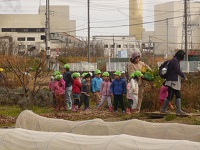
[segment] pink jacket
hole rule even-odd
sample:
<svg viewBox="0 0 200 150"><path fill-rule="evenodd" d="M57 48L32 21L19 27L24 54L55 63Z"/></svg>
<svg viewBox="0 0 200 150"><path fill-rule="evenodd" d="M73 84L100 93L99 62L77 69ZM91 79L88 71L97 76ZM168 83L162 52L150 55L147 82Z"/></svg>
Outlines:
<svg viewBox="0 0 200 150"><path fill-rule="evenodd" d="M167 98L168 94L168 87L167 86L163 86L163 84L160 90L159 99L161 100L165 100L163 99Z"/></svg>
<svg viewBox="0 0 200 150"><path fill-rule="evenodd" d="M101 83L100 94L102 96L110 96L111 95L110 91L110 87L111 83L110 81L104 81Z"/></svg>
<svg viewBox="0 0 200 150"><path fill-rule="evenodd" d="M55 80L54 85L54 91L55 95L61 95L65 94L65 82L62 78L60 81Z"/></svg>
<svg viewBox="0 0 200 150"><path fill-rule="evenodd" d="M130 81L127 85L127 93L126 98L128 99L132 99L132 97L130 93L131 86Z"/></svg>
<svg viewBox="0 0 200 150"><path fill-rule="evenodd" d="M49 82L48 86L51 91L53 92L54 83L54 79L53 81Z"/></svg>

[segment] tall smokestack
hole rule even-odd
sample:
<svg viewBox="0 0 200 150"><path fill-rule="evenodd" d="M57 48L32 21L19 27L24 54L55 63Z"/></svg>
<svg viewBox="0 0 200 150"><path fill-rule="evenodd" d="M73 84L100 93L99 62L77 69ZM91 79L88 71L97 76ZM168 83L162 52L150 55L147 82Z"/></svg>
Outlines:
<svg viewBox="0 0 200 150"><path fill-rule="evenodd" d="M137 40L142 40L143 24L143 0L129 0L129 26L130 24L129 29L129 35L132 36L136 36Z"/></svg>

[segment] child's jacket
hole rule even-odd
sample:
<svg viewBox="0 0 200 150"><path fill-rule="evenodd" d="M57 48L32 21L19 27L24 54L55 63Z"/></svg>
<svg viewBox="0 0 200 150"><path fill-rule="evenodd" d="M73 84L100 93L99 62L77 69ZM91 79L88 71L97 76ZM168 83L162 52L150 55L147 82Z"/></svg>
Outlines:
<svg viewBox="0 0 200 150"><path fill-rule="evenodd" d="M159 99L161 100L165 100L163 99L167 98L168 94L168 87L167 86L163 86L163 84L160 90Z"/></svg>
<svg viewBox="0 0 200 150"><path fill-rule="evenodd" d="M101 84L103 80L101 79L103 78L99 78L95 77L92 79L92 92L99 92L100 90Z"/></svg>
<svg viewBox="0 0 200 150"><path fill-rule="evenodd" d="M126 94L126 84L124 80L120 79L114 79L112 82L111 86L110 87L110 92L114 94L115 95L121 95Z"/></svg>
<svg viewBox="0 0 200 150"><path fill-rule="evenodd" d="M139 91L138 86L138 82L134 79L132 78L130 82L130 87L131 85L130 90L129 94L130 93L131 94L138 95L138 89Z"/></svg>
<svg viewBox="0 0 200 150"><path fill-rule="evenodd" d="M56 80L55 79L54 87L54 91L55 95L61 95L65 94L65 82L62 78L60 81Z"/></svg>
<svg viewBox="0 0 200 150"><path fill-rule="evenodd" d="M103 81L101 84L100 95L103 96L110 96L111 95L110 90L111 82L109 81Z"/></svg>
<svg viewBox="0 0 200 150"><path fill-rule="evenodd" d="M74 79L72 87L72 93L79 94L81 93L81 87L82 85L79 79Z"/></svg>

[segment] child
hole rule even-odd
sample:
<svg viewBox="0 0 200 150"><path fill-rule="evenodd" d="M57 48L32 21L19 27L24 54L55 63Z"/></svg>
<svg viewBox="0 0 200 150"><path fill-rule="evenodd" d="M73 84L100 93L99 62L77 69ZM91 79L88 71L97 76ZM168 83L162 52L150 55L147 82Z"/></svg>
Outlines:
<svg viewBox="0 0 200 150"><path fill-rule="evenodd" d="M117 112L118 106L118 102L120 103L122 111L122 113L125 113L124 105L123 96L124 95L126 94L126 84L124 80L120 78L121 74L121 72L119 71L117 71L113 74L115 75L115 79L113 80L111 85L110 88L111 96L115 97L114 98L114 111Z"/></svg>
<svg viewBox="0 0 200 150"><path fill-rule="evenodd" d="M48 85L49 87L50 92L51 91L53 98L53 105L55 109L57 108L55 96L54 89L55 77L56 75L60 75L60 72L59 71L55 71L52 73L51 80Z"/></svg>
<svg viewBox="0 0 200 150"><path fill-rule="evenodd" d="M84 110L89 110L89 105L90 95L91 85L90 78L91 78L90 74L86 74L84 78L85 80L82 81L81 93L79 105L78 103L78 109L80 109L80 106L81 108L83 101L85 106Z"/></svg>
<svg viewBox="0 0 200 150"><path fill-rule="evenodd" d="M65 82L62 77L62 75L57 75L55 76L54 91L55 95L56 103L58 107L57 110L60 111L62 106L64 109L65 110L66 110L64 96L65 98Z"/></svg>
<svg viewBox="0 0 200 150"><path fill-rule="evenodd" d="M167 98L168 94L168 87L163 84L161 87L159 97L159 98L160 105L161 109L164 103L164 100ZM169 104L170 105L168 105L171 110L175 109L174 108L172 104L171 103L170 101Z"/></svg>
<svg viewBox="0 0 200 150"><path fill-rule="evenodd" d="M72 111L76 111L79 103L81 90L81 85L82 87L80 79L80 74L76 72L72 74L73 80L74 78L72 88L72 93L74 101L72 107Z"/></svg>
<svg viewBox="0 0 200 150"><path fill-rule="evenodd" d="M129 81L127 85L127 96L126 97L128 101L128 108L126 109L126 113L129 114L131 114L131 109L133 104L133 100L132 97L130 93L131 86L130 81Z"/></svg>
<svg viewBox="0 0 200 150"><path fill-rule="evenodd" d="M139 78L143 76L143 75L140 71L137 71L133 72L130 76L130 85L128 86L131 86L126 88L130 88L129 89L128 93L130 94L129 101L129 107L127 109L127 113L131 114L129 113L133 112L133 113L137 112L138 98L138 90L139 92L138 84ZM132 99L132 103L131 101Z"/></svg>
<svg viewBox="0 0 200 150"><path fill-rule="evenodd" d="M92 80L92 91L94 95L96 102L96 107L98 105L101 98L100 97L100 90L101 84L103 80L100 78L101 74L101 72L98 68L95 72L95 76Z"/></svg>
<svg viewBox="0 0 200 150"><path fill-rule="evenodd" d="M97 109L101 107L106 99L107 99L110 112L111 110L112 112L112 106L111 97L110 90L110 86L112 82L110 78L109 77L109 73L107 72L105 72L102 74L103 80L102 84L101 82L100 95L101 99L100 103L97 107Z"/></svg>

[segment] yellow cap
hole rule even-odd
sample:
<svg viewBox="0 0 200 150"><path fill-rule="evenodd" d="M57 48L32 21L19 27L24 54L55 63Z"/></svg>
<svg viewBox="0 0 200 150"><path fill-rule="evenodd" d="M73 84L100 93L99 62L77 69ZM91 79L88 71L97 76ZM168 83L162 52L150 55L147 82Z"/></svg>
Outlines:
<svg viewBox="0 0 200 150"><path fill-rule="evenodd" d="M0 72L3 72L5 70L2 68L0 68Z"/></svg>

